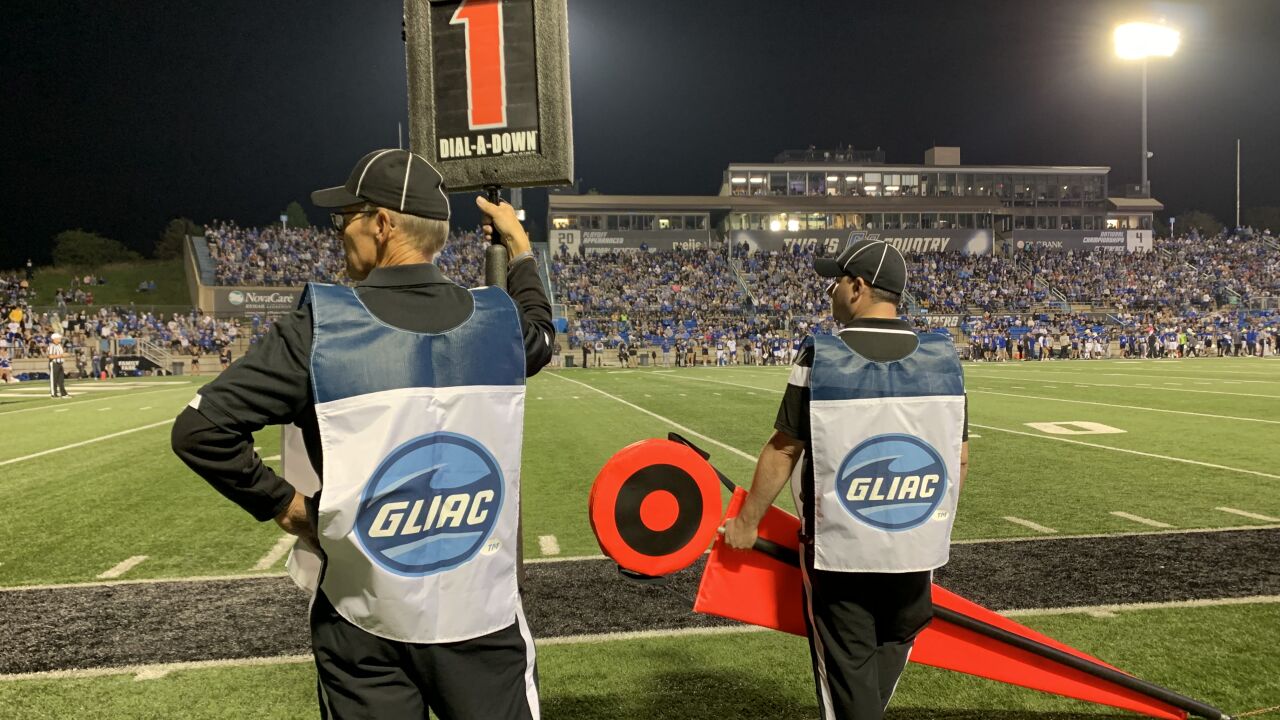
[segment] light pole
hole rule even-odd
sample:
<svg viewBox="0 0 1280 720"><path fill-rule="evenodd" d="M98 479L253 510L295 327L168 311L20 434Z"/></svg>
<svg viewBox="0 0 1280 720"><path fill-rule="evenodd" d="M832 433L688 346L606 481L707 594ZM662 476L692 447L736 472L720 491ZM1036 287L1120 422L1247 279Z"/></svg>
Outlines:
<svg viewBox="0 0 1280 720"><path fill-rule="evenodd" d="M1175 53L1180 43L1180 32L1165 25L1142 22L1134 22L1117 26L1114 33L1114 40L1117 55L1124 60L1142 60L1142 126L1141 183L1143 195L1150 198L1150 189L1147 170L1149 155L1147 140L1147 73L1148 59L1152 57L1170 57Z"/></svg>

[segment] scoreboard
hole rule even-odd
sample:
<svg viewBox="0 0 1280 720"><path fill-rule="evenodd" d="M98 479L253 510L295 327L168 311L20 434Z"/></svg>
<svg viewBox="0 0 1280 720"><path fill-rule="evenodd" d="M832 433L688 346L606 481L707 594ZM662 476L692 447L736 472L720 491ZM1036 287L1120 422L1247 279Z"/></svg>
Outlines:
<svg viewBox="0 0 1280 720"><path fill-rule="evenodd" d="M514 186L568 184L573 179L566 0L406 0L405 9L411 147L441 170L448 191L455 192L495 185Z"/></svg>

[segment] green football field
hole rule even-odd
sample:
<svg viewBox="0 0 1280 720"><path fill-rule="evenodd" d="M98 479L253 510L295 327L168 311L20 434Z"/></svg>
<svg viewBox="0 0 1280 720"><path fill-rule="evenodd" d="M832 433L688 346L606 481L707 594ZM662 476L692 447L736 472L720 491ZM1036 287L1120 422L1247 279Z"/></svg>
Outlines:
<svg viewBox="0 0 1280 720"><path fill-rule="evenodd" d="M958 543L975 544L1019 538L1164 534L1280 526L1280 360L1211 358L1161 361L1086 361L965 365L970 417L970 469L953 536ZM0 588L278 574L283 570L282 535L273 523L256 523L193 475L169 451L169 424L207 378L178 377L68 384L74 398L51 401L40 383L0 387ZM591 481L610 455L633 441L677 431L702 446L725 474L747 485L757 452L770 435L787 368L725 368L547 371L529 381L522 484L526 557L555 561L600 555L585 513ZM545 718L615 718L817 717L804 641L774 634L742 631L622 639L558 637L539 650ZM1236 713L1280 705L1280 552L1277 548L1257 592L1228 604L1161 602L1104 613L1066 610L1027 617L1021 621L1130 671ZM176 667L150 672L77 668L22 676L0 674L0 718L314 717L314 674L304 660L251 658L213 667ZM912 665L889 714L896 718L1035 718L1110 717L1103 708ZM267 428L255 441L267 464L278 464L279 431Z"/></svg>

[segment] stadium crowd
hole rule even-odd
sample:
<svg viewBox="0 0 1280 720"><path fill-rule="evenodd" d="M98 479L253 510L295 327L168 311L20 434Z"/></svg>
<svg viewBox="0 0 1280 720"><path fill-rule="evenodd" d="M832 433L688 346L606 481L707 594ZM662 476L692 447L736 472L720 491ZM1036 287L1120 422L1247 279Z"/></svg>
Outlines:
<svg viewBox="0 0 1280 720"><path fill-rule="evenodd" d="M337 231L318 227L297 228L277 226L265 228L243 228L232 222L216 222L205 226L205 237L214 266L217 285L282 286L298 286L311 281L334 283L347 282L342 241ZM468 288L483 283L484 245L476 232L452 232L436 261L450 278Z"/></svg>
<svg viewBox="0 0 1280 720"><path fill-rule="evenodd" d="M1257 351L1275 353L1274 330L1280 319L1274 313L1212 312L1213 308L1227 305L1231 293L1280 296L1280 253L1260 240L1219 236L1205 241L1193 235L1158 242L1151 252L1023 250L1012 257L939 253L907 255L911 278L905 311L911 311L919 327L961 332L973 340L974 357L1110 357L1112 352L1154 357L1149 339L1156 336L1159 357L1171 346L1175 353L1246 352L1253 334ZM722 254L711 251L616 252L558 256L552 263L557 295L577 316L567 329L570 347L588 349L583 362L600 363L600 349L635 356L637 347L652 346L683 361L692 346L694 363L715 363L717 349L743 363L754 357L729 351L729 339L759 347L794 343L809 332L832 332L823 286L812 273L812 253L799 249L790 252L742 253L731 269ZM1070 314L1068 304L1091 306L1092 314ZM938 325L936 315L951 316L949 323ZM765 351L758 361L771 362L773 352Z"/></svg>
<svg viewBox="0 0 1280 720"><path fill-rule="evenodd" d="M941 253L909 254L910 295L904 304L918 327L965 335L973 359L991 360L1228 354L1276 354L1280 313L1225 310L1229 301L1280 295L1280 252L1269 237L1224 234L1203 239L1194 234L1157 240L1152 252L1021 250L1012 257ZM805 334L833 332L824 285L812 274L813 253L798 249L791 252L741 252L731 259L716 250L622 251L554 256L549 269L557 301L566 305L573 320L564 328L570 352L584 351L583 364L601 364L607 354L627 365L643 355L650 361L676 364L785 363ZM177 355L219 354L243 338L252 344L271 328L267 318L217 319L198 310L161 316L129 307L106 307L67 312L67 304L92 305L92 288L103 281L92 275L74 278L55 294L56 311L33 313L30 281L14 275L0 277L0 306L6 325L0 344L14 358L41 356L52 332L62 332L71 348L90 354L129 351L136 342L151 343ZM205 228L218 283L256 285L297 285L307 281L347 282L341 240L333 230L313 228L242 228L231 222L215 222ZM476 231L453 233L436 260L448 277L465 286L482 285L485 244ZM1071 313L1063 300L1076 306L1091 305L1092 313Z"/></svg>

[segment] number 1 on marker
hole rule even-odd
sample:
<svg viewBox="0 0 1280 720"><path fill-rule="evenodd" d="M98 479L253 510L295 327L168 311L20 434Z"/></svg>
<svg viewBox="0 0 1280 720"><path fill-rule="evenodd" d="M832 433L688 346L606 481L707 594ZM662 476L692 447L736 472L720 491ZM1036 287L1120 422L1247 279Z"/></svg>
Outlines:
<svg viewBox="0 0 1280 720"><path fill-rule="evenodd" d="M463 24L465 31L465 47L469 117L469 127L473 130L506 126L505 62L504 64L502 4L500 0L463 0L450 21L450 25Z"/></svg>

